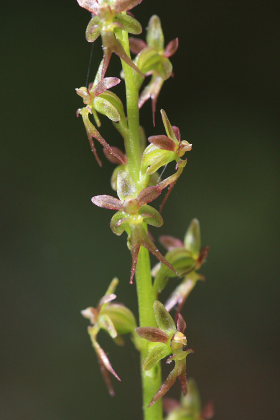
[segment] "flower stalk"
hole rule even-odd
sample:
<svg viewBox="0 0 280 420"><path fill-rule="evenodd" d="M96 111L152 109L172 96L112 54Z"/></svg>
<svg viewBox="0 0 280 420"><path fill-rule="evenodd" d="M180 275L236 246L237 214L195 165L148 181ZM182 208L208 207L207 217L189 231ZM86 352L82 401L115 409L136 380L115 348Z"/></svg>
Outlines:
<svg viewBox="0 0 280 420"><path fill-rule="evenodd" d="M142 33L142 25L128 12L140 4L143 0L77 0L79 5L92 14L86 30L87 42L95 42L100 36L102 43L103 57L94 80L89 85L75 89L85 105L76 112L82 118L91 149L99 165L103 165L97 150L102 146L105 157L113 164L117 165L112 174L111 185L117 196L100 194L92 197L92 203L96 206L115 211L110 222L111 231L118 236L127 233L127 245L132 257L130 284L136 283L139 322L126 306L112 302L117 298L115 291L119 280L114 279L96 307L89 307L81 312L90 323L88 331L92 345L96 353L104 380L111 395L115 395L113 380L121 381L108 356L98 341L99 334L106 333L119 345L124 343L123 335L129 335L140 354L140 365L142 381L143 420L163 420L163 398L178 379L183 395L188 395L187 358L193 351L187 347L186 324L181 312L188 297L198 281L205 278L198 272L207 257L207 248L201 248L200 226L196 218L192 221L187 231L184 242L171 236L161 237L161 243L167 250L166 256L161 252L150 232L150 226L158 228L163 225L162 208L187 164L186 153L192 151L192 145L186 140L182 140L179 128L171 124L166 111L160 110L165 133L146 137L140 122L139 110L149 98L152 102L152 118L155 126L157 100L163 85L173 75L173 67L170 59L178 49L178 39L171 40L166 46L159 16L152 16L148 24L146 40L129 36ZM124 151L102 137L102 121L105 117L109 119L123 139ZM120 58L122 69L121 77L107 77L110 61L113 52ZM171 280L174 284L174 289L165 306L160 301L160 294ZM182 407L176 402L176 410L171 413L172 420L185 420L176 413L185 412L188 400L182 398ZM125 103L111 90L118 85L124 85ZM162 382L161 365L163 359L171 367L166 379ZM174 172L163 180L160 174L169 165ZM188 415L187 420L202 420L195 410L193 415ZM158 264L151 269L150 253L157 258ZM154 201L161 199L161 205L156 210ZM174 308L177 312L175 319L170 313ZM174 282L179 279L179 285Z"/></svg>

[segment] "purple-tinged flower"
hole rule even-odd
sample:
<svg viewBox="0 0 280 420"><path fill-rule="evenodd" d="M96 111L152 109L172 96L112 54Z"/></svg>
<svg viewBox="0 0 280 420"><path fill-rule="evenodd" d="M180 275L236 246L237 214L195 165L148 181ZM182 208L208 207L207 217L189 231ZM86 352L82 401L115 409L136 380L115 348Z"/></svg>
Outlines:
<svg viewBox="0 0 280 420"><path fill-rule="evenodd" d="M83 87L76 89L77 94L82 97L85 107L77 111L77 115L81 115L83 119L91 149L99 165L102 166L102 163L98 155L94 142L95 138L103 147L107 157L111 156L111 160L115 160L123 164L127 160L123 158L123 154L118 151L116 147L111 147L101 135L91 122L88 115L92 114L96 124L100 128L101 123L97 113L100 113L107 116L112 122L126 124L126 120L122 103L118 96L113 93L109 89L119 84L121 80L115 77L110 77L102 78L102 74L103 60L100 65L96 76L94 82L89 85L89 87Z"/></svg>
<svg viewBox="0 0 280 420"><path fill-rule="evenodd" d="M164 358L169 356L166 362L168 364L175 362L174 367L151 401L150 406L154 405L157 401L165 395L179 378L183 394L187 394L186 361L187 356L193 352L193 350L187 348L187 340L185 334L186 324L181 314L177 314L177 319L176 326L171 316L160 301L155 301L154 306L154 312L158 328L150 327L140 327L136 329L137 334L141 337L147 340L153 344L148 347L147 355L143 362L143 370L149 370L153 368Z"/></svg>
<svg viewBox="0 0 280 420"><path fill-rule="evenodd" d="M92 202L99 207L117 211L112 218L110 225L113 232L114 233L119 236L125 231L128 235L128 246L131 252L132 258L132 266L131 270L130 283L133 283L136 267L141 246L147 248L160 261L168 266L169 270L174 271L173 267L163 256L152 240L149 234L146 230L144 224L159 227L163 225L163 219L157 210L146 204L154 200L161 194L161 190L155 186L151 186L146 188L139 194L137 198L123 201L108 195L100 195L92 197Z"/></svg>
<svg viewBox="0 0 280 420"><path fill-rule="evenodd" d="M141 165L142 172L149 174L154 174L162 167L164 167L174 160L176 163L176 173L158 183L157 187L162 190L168 187L168 191L160 207L160 211L162 211L165 204L182 172L187 163L187 159L181 160L185 153L192 150L192 144L185 140L182 140L179 128L175 126L172 126L164 110L161 110L162 118L166 133L166 135L158 135L149 137L148 139L151 144L147 146L143 153Z"/></svg>
<svg viewBox="0 0 280 420"><path fill-rule="evenodd" d="M124 13L125 12L130 10L142 2L142 0L77 0L79 5L92 13L93 16L88 25L86 31L86 38L88 42L93 42L101 35L102 39L104 58L102 72L102 76L104 77L108 67L111 57L113 53L117 54L120 58L133 68L137 72L142 75L142 73L127 54L122 45L116 37L115 31L121 29L133 34L140 34L142 30L141 24L133 17Z"/></svg>
<svg viewBox="0 0 280 420"><path fill-rule="evenodd" d="M172 126L167 116L166 112L162 109L161 111L162 119L165 129L166 135L159 135L151 136L147 139L151 144L147 146L143 154L142 163L143 172L145 170L148 174L152 174L156 172L162 167L173 161L179 162L185 153L192 150L192 144L185 140L182 140L179 128L175 126Z"/></svg>
<svg viewBox="0 0 280 420"><path fill-rule="evenodd" d="M167 250L166 259L173 265L183 278L183 281L177 286L168 299L165 305L167 310L169 311L176 306L178 312L181 312L186 299L194 288L198 280L203 280L206 278L197 272L205 262L208 254L209 247L201 248L201 240L200 225L198 219L193 219L190 224L185 235L184 241L170 236L164 236L160 237L160 241ZM153 274L155 278L154 285L156 293L161 292L166 286L170 278L175 277L173 272L168 271L164 265L158 265L153 270Z"/></svg>
<svg viewBox="0 0 280 420"><path fill-rule="evenodd" d="M111 374L120 381L122 381L113 368L107 355L97 341L97 336L100 330L105 330L115 341L122 334L132 333L135 329L136 323L135 319L131 311L123 305L114 303L110 303L117 297L114 293L118 283L118 279L114 278L110 284L105 294L99 302L97 308L89 307L80 312L85 318L90 320L91 326L88 327L88 331L93 346L96 352L102 374L111 396L115 395L111 379Z"/></svg>
<svg viewBox="0 0 280 420"><path fill-rule="evenodd" d="M103 12L104 14L104 8L106 12L107 7L108 8L116 13L120 13L131 10L133 8L140 4L143 0L77 0L78 4L83 8L84 8L94 14L97 15L101 14Z"/></svg>
<svg viewBox="0 0 280 420"><path fill-rule="evenodd" d="M147 75L151 75L152 76L151 80L141 93L139 101L139 107L142 107L147 100L151 99L152 103L153 121L155 126L155 116L158 97L164 82L172 76L172 65L169 59L171 57L176 53L179 45L179 40L176 38L168 43L168 45L164 48L164 37L159 17L155 15L151 17L148 25L146 42L137 38L130 38L131 51L136 54L138 54L135 61L140 70Z"/></svg>

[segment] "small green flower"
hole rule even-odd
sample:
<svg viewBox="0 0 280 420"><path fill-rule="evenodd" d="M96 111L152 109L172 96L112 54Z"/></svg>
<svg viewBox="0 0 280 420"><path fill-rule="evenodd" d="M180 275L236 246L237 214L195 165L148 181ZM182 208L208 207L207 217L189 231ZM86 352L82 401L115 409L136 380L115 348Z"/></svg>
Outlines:
<svg viewBox="0 0 280 420"><path fill-rule="evenodd" d="M122 104L120 100L116 95L111 92L108 92L108 90L117 85L122 81L116 77L110 77L102 78L101 73L103 65L103 60L102 60L95 78L94 82L90 84L88 88L86 87L81 87L76 89L76 93L81 96L85 105L90 107L91 111L93 115L97 126L100 127L101 125L100 119L98 117L97 112L106 115L111 121L116 122L120 121L122 113L124 116L123 108ZM115 105L116 101L120 102L119 106Z"/></svg>
<svg viewBox="0 0 280 420"><path fill-rule="evenodd" d="M130 310L123 305L111 302L117 297L114 293L118 283L118 279L114 278L108 288L104 295L99 302L97 308L89 307L80 312L85 318L90 320L91 326L88 327L88 331L93 346L96 352L104 380L107 385L110 395L114 395L114 391L111 379L110 374L120 381L122 381L113 368L108 357L105 352L99 344L97 340L97 336L101 329L105 331L117 342L120 342L119 336L124 334L131 333L135 330L136 324L134 316Z"/></svg>
<svg viewBox="0 0 280 420"><path fill-rule="evenodd" d="M164 358L169 356L166 362L169 364L174 361L175 363L174 367L160 388L151 401L150 406L154 405L157 401L165 395L174 384L178 378L180 382L183 394L186 394L187 390L186 367L186 357L194 351L187 348L187 339L184 334L186 329L186 324L181 314L177 314L177 323L175 324L171 316L162 303L156 300L153 307L158 328L152 327L139 327L135 330L139 336L149 341L147 355L143 362L143 366L144 370L149 370L153 368Z"/></svg>
<svg viewBox="0 0 280 420"><path fill-rule="evenodd" d="M119 236L125 232L128 234L128 248L130 249L132 257L132 266L131 270L130 283L133 283L139 253L141 246L147 248L160 261L168 266L169 270L174 270L173 266L165 259L158 249L149 235L144 225L145 224L157 227L162 226L163 222L162 216L160 214L157 210L146 204L156 199L162 192L155 187L151 186L146 188L134 199L130 199L122 201L114 197L107 195L100 195L92 197L92 202L99 207L117 211L112 218L110 225L113 232L114 233Z"/></svg>
<svg viewBox="0 0 280 420"><path fill-rule="evenodd" d="M119 84L121 80L115 77L110 77L102 78L102 74L103 60L101 62L96 76L94 82L89 85L89 87L81 87L76 89L77 94L82 97L85 107L77 111L77 115L81 115L83 119L91 149L99 165L102 166L101 161L97 153L93 139L96 139L103 147L106 152L106 156L114 157L119 162L124 163L125 161L119 153L117 153L116 148L109 145L92 123L89 118L89 115L93 115L96 125L100 127L101 123L97 113L100 113L106 116L112 121L126 127L127 125L122 103L118 96L109 90L111 88Z"/></svg>
<svg viewBox="0 0 280 420"><path fill-rule="evenodd" d="M160 241L168 251L165 257L183 277L183 281L174 291L166 303L167 310L170 310L177 305L179 313L181 311L185 301L195 286L198 280L204 280L204 276L196 272L198 271L205 262L208 254L208 247L204 248L201 248L201 240L200 225L198 219L193 219L190 224L185 235L184 241L170 236L161 236ZM155 278L154 285L156 293L160 293L165 287L169 279L175 277L174 273L167 269L166 266L158 265L153 270L153 274Z"/></svg>
<svg viewBox="0 0 280 420"><path fill-rule="evenodd" d="M149 137L148 140L151 144L147 146L143 153L142 164L142 168L143 172L147 172L148 174L152 174L158 171L162 167L173 161L178 162L180 161L187 151L191 151L192 146L189 142L185 140L181 140L181 136L179 128L175 126L172 126L164 110L161 110L162 120L166 131L166 135L158 135Z"/></svg>
<svg viewBox="0 0 280 420"><path fill-rule="evenodd" d="M103 0L99 1L95 0L77 0L79 5L92 13L93 16L88 25L86 31L86 38L88 42L93 42L100 36L102 37L102 41L104 57L102 72L102 77L104 77L110 62L111 57L114 52L116 54L136 71L141 75L144 75L142 73L127 54L121 44L116 37L116 32L119 30L123 30L133 34L140 34L142 30L141 24L136 19L129 15L122 13L130 10L142 2L142 0Z"/></svg>
<svg viewBox="0 0 280 420"><path fill-rule="evenodd" d="M164 36L161 25L160 18L155 15L150 18L147 30L146 42L137 38L130 38L131 51L137 55L135 62L138 67L144 74L152 76L151 80L141 93L139 101L139 107L142 107L148 99L152 99L152 107L154 126L157 101L162 87L165 81L171 77L173 69L169 58L175 54L178 48L179 44L178 38L175 39L169 42L165 49L164 44Z"/></svg>

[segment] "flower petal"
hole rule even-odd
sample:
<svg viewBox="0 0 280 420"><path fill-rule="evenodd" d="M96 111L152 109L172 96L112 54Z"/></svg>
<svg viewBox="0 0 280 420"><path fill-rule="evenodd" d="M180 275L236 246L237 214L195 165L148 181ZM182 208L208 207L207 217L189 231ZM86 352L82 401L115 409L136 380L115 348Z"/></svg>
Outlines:
<svg viewBox="0 0 280 420"><path fill-rule="evenodd" d="M145 370L149 370L156 366L160 361L161 360L170 354L170 347L163 343L159 343L155 345L148 350L148 353L143 363L143 369Z"/></svg>
<svg viewBox="0 0 280 420"><path fill-rule="evenodd" d="M159 212L154 208L148 205L143 205L139 211L139 214L143 217L144 221L148 224L157 227L161 227L163 224L163 219Z"/></svg>
<svg viewBox="0 0 280 420"><path fill-rule="evenodd" d="M164 37L162 29L161 24L160 18L156 15L153 15L150 19L148 24L147 33L147 42L148 46L154 48L157 52L162 52L164 48Z"/></svg>
<svg viewBox="0 0 280 420"><path fill-rule="evenodd" d="M177 315L176 326L177 324L177 329L179 332L184 333L186 329L186 323L182 315L180 314L182 313L178 313Z"/></svg>
<svg viewBox="0 0 280 420"><path fill-rule="evenodd" d="M147 44L142 39L133 37L130 37L129 39L130 45L130 49L133 54L137 54L143 50L143 49L147 47Z"/></svg>
<svg viewBox="0 0 280 420"><path fill-rule="evenodd" d="M177 248L183 248L184 246L184 242L179 239L172 236L166 235L162 235L159 240L160 242L168 251Z"/></svg>
<svg viewBox="0 0 280 420"><path fill-rule="evenodd" d="M77 0L78 3L80 7L84 8L89 11L93 13L97 13L100 6L96 0Z"/></svg>
<svg viewBox="0 0 280 420"><path fill-rule="evenodd" d="M118 13L119 13L130 10L140 4L143 0L116 0L115 3L114 7L113 5L113 10Z"/></svg>
<svg viewBox="0 0 280 420"><path fill-rule="evenodd" d="M175 54L178 49L179 45L179 40L180 39L176 38L174 39L168 43L165 49L165 57L169 58Z"/></svg>
<svg viewBox="0 0 280 420"><path fill-rule="evenodd" d="M137 198L139 205L140 206L144 205L155 200L160 196L161 192L162 191L158 189L157 186L150 186L142 190Z"/></svg>
<svg viewBox="0 0 280 420"><path fill-rule="evenodd" d="M116 299L117 296L116 295L112 293L113 294L107 294L103 296L99 302L99 305L97 306L101 307L101 306L110 302Z"/></svg>
<svg viewBox="0 0 280 420"><path fill-rule="evenodd" d="M165 331L170 332L174 332L176 331L176 327L174 322L171 316L164 306L161 302L156 300L153 305L156 321L159 328Z"/></svg>
<svg viewBox="0 0 280 420"><path fill-rule="evenodd" d="M133 16L122 14L120 14L115 17L114 22L115 22L119 25L121 29L126 31L135 35L140 35L142 31L142 27L139 21L132 17Z"/></svg>
<svg viewBox="0 0 280 420"><path fill-rule="evenodd" d="M185 248L191 252L193 254L194 258L198 258L200 253L201 245L201 239L200 224L198 220L199 219L194 218L191 222L188 228L185 236L184 241Z"/></svg>
<svg viewBox="0 0 280 420"><path fill-rule="evenodd" d="M97 96L101 94L107 90L119 84L121 81L119 78L115 77L108 77L104 78L95 86L94 91L94 95Z"/></svg>
<svg viewBox="0 0 280 420"><path fill-rule="evenodd" d="M152 136L148 137L148 141L153 144L162 149L170 151L175 151L176 149L176 145L173 140L168 137L165 135L154 135L156 136Z"/></svg>
<svg viewBox="0 0 280 420"><path fill-rule="evenodd" d="M123 206L121 201L118 199L114 197L107 195L98 195L91 198L92 203L99 207L100 207L112 210L121 210Z"/></svg>
<svg viewBox="0 0 280 420"><path fill-rule="evenodd" d="M158 391L153 398L149 406L151 407L152 406L169 391L176 381L178 375L177 372L176 367L174 367L174 368L170 373Z"/></svg>
<svg viewBox="0 0 280 420"><path fill-rule="evenodd" d="M109 154L107 150L104 148L103 150L104 154L109 161L114 164L120 165L128 163L127 162L127 158L125 154L119 149L117 147L111 146L112 151L113 149L114 154Z"/></svg>
<svg viewBox="0 0 280 420"><path fill-rule="evenodd" d="M162 109L161 108L161 113L162 119L166 132L167 136L169 137L178 145L179 143L172 126L167 116L166 112Z"/></svg>
<svg viewBox="0 0 280 420"><path fill-rule="evenodd" d="M141 337L149 341L154 342L158 342L167 343L169 339L169 336L162 330L158 328L150 327L137 327L136 330L137 334Z"/></svg>

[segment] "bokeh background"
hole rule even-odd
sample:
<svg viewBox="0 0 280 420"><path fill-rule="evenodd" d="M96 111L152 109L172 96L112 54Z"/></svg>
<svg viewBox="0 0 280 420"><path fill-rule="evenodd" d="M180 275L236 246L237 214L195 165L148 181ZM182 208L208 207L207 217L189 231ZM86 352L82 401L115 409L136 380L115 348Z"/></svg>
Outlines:
<svg viewBox="0 0 280 420"><path fill-rule="evenodd" d="M82 104L73 89L85 84L90 48L84 38L84 30L90 16L72 0L47 2L31 0L27 2L6 2L1 7L2 100L1 105L1 198L1 273L1 368L0 420L72 420L141 419L140 385L138 377L138 356L130 344L124 349L113 346L105 336L103 343L124 383L116 385L117 397L113 399L107 395L86 331L86 322L80 315L80 310L89 305L95 305L113 276L120 277L119 300L136 309L135 287L128 285L130 258L124 239L113 236L108 225L111 213L92 206L90 199L93 194L110 193L108 181L112 167L108 162L100 170L90 152L81 120L76 120L75 111ZM204 401L211 400L216 404L216 420L275 420L279 418L279 283L277 266L279 258L277 169L279 101L279 9L270 2L261 1L203 0L170 1L146 0L135 12L145 27L150 16L155 13L161 16L167 41L180 36L180 50L174 58L175 78L167 82L159 100L159 106L167 110L172 122L181 127L185 137L193 143L188 166L166 208L163 232L181 237L193 216L200 218L204 244L212 246L208 262L203 271L208 280L198 285L185 307L190 344L196 351L189 364L189 374L197 379ZM150 135L162 132L160 120L155 131L152 126L150 104L146 104L141 121ZM116 145L121 140L105 123L102 133ZM99 55L97 42L91 72L93 77ZM119 68L115 59L111 74L118 75ZM178 388L170 394L177 395Z"/></svg>

